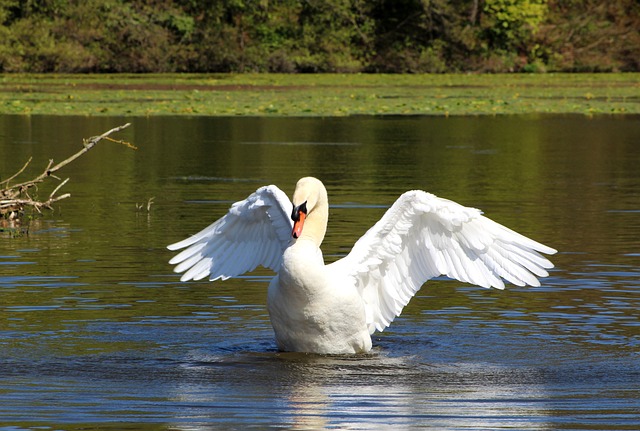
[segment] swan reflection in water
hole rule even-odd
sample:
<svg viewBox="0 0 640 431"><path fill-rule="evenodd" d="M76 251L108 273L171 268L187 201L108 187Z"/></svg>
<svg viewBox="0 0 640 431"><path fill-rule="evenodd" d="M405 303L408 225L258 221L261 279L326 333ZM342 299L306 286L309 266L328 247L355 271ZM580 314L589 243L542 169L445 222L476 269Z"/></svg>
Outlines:
<svg viewBox="0 0 640 431"><path fill-rule="evenodd" d="M173 426L180 429L201 430L210 429L209 422L217 424L227 420L235 424L241 419L246 425L261 426L276 424L293 429L339 429L380 430L413 429L417 426L433 429L499 429L503 428L550 429L545 419L551 412L545 400L549 397L545 392L543 378L533 371L525 375L522 370L480 363L430 364L414 363L415 357L389 357L374 350L372 354L351 356L327 356L293 353L244 353L216 356L202 356L196 361L183 365L184 377L176 388L175 402L187 406Z"/></svg>

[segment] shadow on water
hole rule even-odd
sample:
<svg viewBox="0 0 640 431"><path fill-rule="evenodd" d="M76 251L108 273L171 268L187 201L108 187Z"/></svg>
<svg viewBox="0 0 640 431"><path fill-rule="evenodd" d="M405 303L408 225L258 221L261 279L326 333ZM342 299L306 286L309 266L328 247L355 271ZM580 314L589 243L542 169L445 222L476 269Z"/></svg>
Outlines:
<svg viewBox="0 0 640 431"><path fill-rule="evenodd" d="M638 260L640 193L640 123L636 117L361 118L330 119L194 118L135 119L124 137L141 148L134 153L110 144L97 147L64 171L72 198L31 225L27 236L0 239L0 429L50 428L55 429L241 429L252 428L317 429L640 429L640 316L640 267ZM298 177L311 174L326 180L331 200L329 232L323 247L327 262L341 258L403 190L421 188L483 210L489 217L562 251L552 259L557 266L541 287L490 291L439 278L428 282L388 330L375 336L373 353L360 356L323 356L277 352L266 310L266 286L272 274L263 270L226 282L179 282L169 266L166 245L193 233L226 212L229 205L264 184L274 183L290 194ZM33 155L34 170L51 158L59 160L74 152L81 139L125 122L118 118L0 117L0 175ZM155 197L149 210L143 204Z"/></svg>

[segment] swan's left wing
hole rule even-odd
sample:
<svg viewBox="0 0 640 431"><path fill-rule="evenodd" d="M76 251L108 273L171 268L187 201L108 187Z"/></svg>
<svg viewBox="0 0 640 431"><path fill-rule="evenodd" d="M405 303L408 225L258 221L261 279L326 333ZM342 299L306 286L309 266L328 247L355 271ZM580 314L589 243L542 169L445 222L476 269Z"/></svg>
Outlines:
<svg viewBox="0 0 640 431"><path fill-rule="evenodd" d="M181 276L181 281L199 280L207 276L212 280L230 278L255 269L258 265L277 270L281 262L283 253L291 239L292 221L290 217L292 205L286 194L273 184L259 188L246 199L233 204L226 215L196 234L182 241L169 245L167 249L174 250L188 247L170 260L169 264L176 264L175 272L186 272Z"/></svg>
<svg viewBox="0 0 640 431"><path fill-rule="evenodd" d="M534 241L483 216L480 210L463 206L422 191L411 191L403 194L376 224L358 240L349 254L331 265L333 269L349 276L365 301L370 332L386 328L426 281L437 276L444 275L465 282L485 287L505 288L502 278L516 285L541 285L536 277L548 276L546 269L554 267L552 263L537 252L553 254L556 250Z"/></svg>

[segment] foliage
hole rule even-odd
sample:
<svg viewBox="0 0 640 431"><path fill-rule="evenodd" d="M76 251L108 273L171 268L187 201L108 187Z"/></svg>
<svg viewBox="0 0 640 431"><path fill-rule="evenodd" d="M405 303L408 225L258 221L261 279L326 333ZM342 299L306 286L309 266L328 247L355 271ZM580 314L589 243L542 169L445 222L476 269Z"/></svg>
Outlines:
<svg viewBox="0 0 640 431"><path fill-rule="evenodd" d="M214 0L197 1L193 0L46 0L40 1L0 0L0 72L379 72L408 73L466 71L595 71L638 70L640 66L640 4L635 0L614 0L607 2L592 0Z"/></svg>
<svg viewBox="0 0 640 431"><path fill-rule="evenodd" d="M614 0L603 2L592 0L554 0L550 5L548 22L544 23L538 35L541 57L550 69L576 72L593 71L601 72L622 71L640 71L640 1ZM557 22L554 26L548 23Z"/></svg>
<svg viewBox="0 0 640 431"><path fill-rule="evenodd" d="M532 40L532 35L536 33L541 23L543 22L547 12L546 0L485 0L483 11L488 22L486 26L487 39L493 48L509 50L515 48L527 48L523 45Z"/></svg>

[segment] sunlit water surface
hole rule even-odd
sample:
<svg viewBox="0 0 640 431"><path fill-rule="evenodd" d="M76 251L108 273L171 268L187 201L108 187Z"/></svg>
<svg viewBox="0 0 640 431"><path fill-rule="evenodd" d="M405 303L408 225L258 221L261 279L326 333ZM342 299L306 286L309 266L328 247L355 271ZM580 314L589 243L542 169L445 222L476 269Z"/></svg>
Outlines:
<svg viewBox="0 0 640 431"><path fill-rule="evenodd" d="M0 239L0 429L221 429L277 428L282 429L550 429L640 430L640 117L328 118L271 119L265 118L79 118L0 116L0 175L5 179L33 155L24 178L43 171L49 157L59 161L80 149L82 140L130 120L134 124L118 136L140 147L137 151L105 141L58 173L72 179L63 188L73 196L30 224L27 235L12 238L6 231ZM429 281L387 331L376 335L371 355L332 357L277 352L266 310L266 288L271 274L265 270L224 282L180 282L167 262L171 255L164 247L201 229L260 186L274 182L290 194L297 178L314 174L327 184L331 203L329 231L323 247L328 262L342 256L404 190L418 188L485 210L486 215L559 250L553 258L556 267L540 287L488 290L445 279ZM39 195L47 196L55 181L40 186Z"/></svg>

